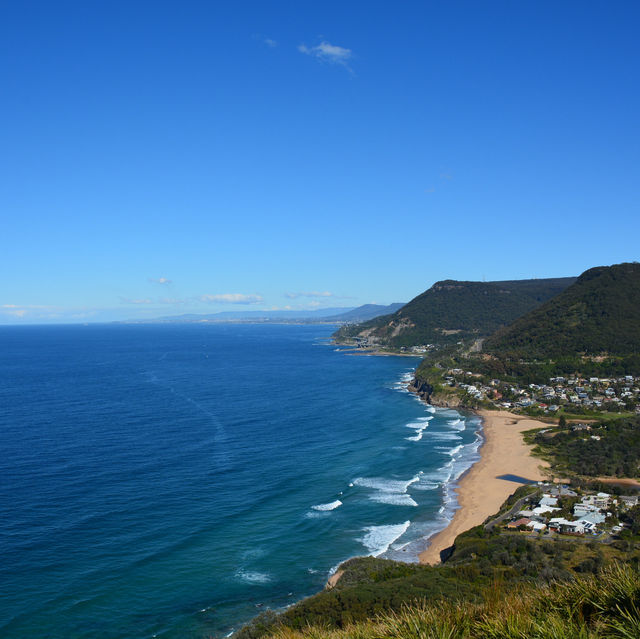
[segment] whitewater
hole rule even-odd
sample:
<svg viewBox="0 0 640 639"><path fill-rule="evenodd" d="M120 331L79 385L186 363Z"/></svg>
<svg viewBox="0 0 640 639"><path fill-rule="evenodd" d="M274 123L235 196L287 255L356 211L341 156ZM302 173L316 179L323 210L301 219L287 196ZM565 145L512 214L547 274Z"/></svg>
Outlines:
<svg viewBox="0 0 640 639"><path fill-rule="evenodd" d="M478 417L427 406L406 390L418 359L356 355L331 343L329 326L201 325L0 327L0 444L4 452L0 462L0 535L0 636L10 639L28 636L57 638L194 637L223 636L268 606L277 610L319 590L340 561L367 554L415 562L427 536L444 527L455 512L455 481L478 457L481 433Z"/></svg>

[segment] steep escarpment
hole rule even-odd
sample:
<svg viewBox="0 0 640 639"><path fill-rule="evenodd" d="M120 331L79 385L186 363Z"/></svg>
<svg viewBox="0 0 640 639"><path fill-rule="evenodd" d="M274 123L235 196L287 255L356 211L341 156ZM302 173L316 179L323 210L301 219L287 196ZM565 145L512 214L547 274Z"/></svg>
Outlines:
<svg viewBox="0 0 640 639"><path fill-rule="evenodd" d="M511 326L503 328L485 342L483 350L494 355L515 358L554 358L581 355L593 356L610 355L626 356L640 352L640 263L633 262L586 270L572 285L552 299L515 321Z"/></svg>
<svg viewBox="0 0 640 639"><path fill-rule="evenodd" d="M371 346L382 345L397 348L435 343L440 344L453 344L465 340L475 340L487 336L556 295L574 282L576 278L557 278L553 279L484 282L445 280L437 283L393 314L382 316L363 324L344 326L333 335L339 342L362 341Z"/></svg>

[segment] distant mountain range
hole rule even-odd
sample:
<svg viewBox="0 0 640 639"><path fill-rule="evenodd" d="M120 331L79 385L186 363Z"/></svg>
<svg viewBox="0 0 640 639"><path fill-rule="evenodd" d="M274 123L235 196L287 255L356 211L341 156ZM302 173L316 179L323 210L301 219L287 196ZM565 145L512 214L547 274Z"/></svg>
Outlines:
<svg viewBox="0 0 640 639"><path fill-rule="evenodd" d="M484 345L483 350L495 355L519 358L556 358L581 354L593 356L604 355L628 355L640 352L640 263L623 263L607 267L597 267L587 270L570 286L556 296L499 331L488 339Z"/></svg>
<svg viewBox="0 0 640 639"><path fill-rule="evenodd" d="M399 347L433 343L448 343L470 338L478 338L487 336L560 293L576 281L576 277L560 278L483 282L444 280L437 283L392 314L376 318L355 326L344 326L334 335L338 341L356 338L366 339L368 343Z"/></svg>
<svg viewBox="0 0 640 639"><path fill-rule="evenodd" d="M300 323L335 323L358 322L369 320L378 316L392 313L402 307L403 303L394 303L389 305L366 304L359 307L337 307L312 310L299 310L227 311L210 314L186 314L175 316L167 316L153 319L139 320L132 320L125 323L225 323L232 322L279 323L283 322Z"/></svg>

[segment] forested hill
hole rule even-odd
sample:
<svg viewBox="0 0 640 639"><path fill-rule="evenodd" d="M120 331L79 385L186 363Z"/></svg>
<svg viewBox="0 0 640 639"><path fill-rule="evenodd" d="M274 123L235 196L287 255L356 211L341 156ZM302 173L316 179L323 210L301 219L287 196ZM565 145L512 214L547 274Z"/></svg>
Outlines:
<svg viewBox="0 0 640 639"><path fill-rule="evenodd" d="M575 283L555 297L498 332L485 342L483 350L502 357L531 358L554 358L579 354L592 355L628 355L640 352L640 263L635 262L589 269L580 276Z"/></svg>
<svg viewBox="0 0 640 639"><path fill-rule="evenodd" d="M397 347L434 343L454 342L467 338L486 336L523 315L564 290L575 281L576 277L492 282L481 282L446 280L438 282L396 312L355 326L344 326L333 336L340 341L358 337L366 338L369 342Z"/></svg>

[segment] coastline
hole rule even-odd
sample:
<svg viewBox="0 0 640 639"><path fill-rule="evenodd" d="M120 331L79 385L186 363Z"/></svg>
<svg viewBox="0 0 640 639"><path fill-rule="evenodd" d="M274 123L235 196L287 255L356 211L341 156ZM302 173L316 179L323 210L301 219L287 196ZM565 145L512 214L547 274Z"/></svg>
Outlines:
<svg viewBox="0 0 640 639"><path fill-rule="evenodd" d="M521 432L549 425L528 417L504 411L482 409L475 412L483 419L483 443L479 450L480 458L460 479L455 490L458 507L453 518L447 527L428 539L429 545L419 556L420 563L434 565L440 563L440 553L453 545L456 537L463 532L484 522L486 518L497 512L502 504L523 482L518 482L516 478L524 478L530 481L539 481L546 478L541 469L549 464L531 455L531 447L524 442ZM515 479L500 479L505 475L512 475Z"/></svg>

